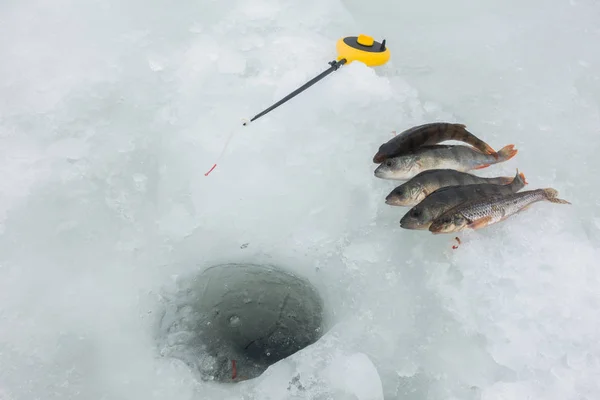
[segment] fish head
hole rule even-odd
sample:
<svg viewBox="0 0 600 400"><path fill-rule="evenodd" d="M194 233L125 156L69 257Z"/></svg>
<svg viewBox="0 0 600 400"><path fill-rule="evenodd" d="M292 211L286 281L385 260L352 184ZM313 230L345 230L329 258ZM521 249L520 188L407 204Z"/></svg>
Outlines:
<svg viewBox="0 0 600 400"><path fill-rule="evenodd" d="M384 161L376 168L374 173L376 177L383 179L402 180L407 180L411 178L417 173L413 171L418 168L415 155L405 155L397 157L389 158Z"/></svg>
<svg viewBox="0 0 600 400"><path fill-rule="evenodd" d="M435 234L447 233L456 232L462 230L468 223L465 217L459 213L455 213L451 214L447 213L442 215L433 221L429 227L429 231Z"/></svg>
<svg viewBox="0 0 600 400"><path fill-rule="evenodd" d="M397 187L393 190L390 193L385 199L386 204L394 206L408 206L413 205L419 203L425 196L421 183L414 183L408 182L404 184Z"/></svg>
<svg viewBox="0 0 600 400"><path fill-rule="evenodd" d="M415 230L424 230L428 228L433 218L429 210L421 204L418 204L411 209L401 218L400 223L401 228Z"/></svg>

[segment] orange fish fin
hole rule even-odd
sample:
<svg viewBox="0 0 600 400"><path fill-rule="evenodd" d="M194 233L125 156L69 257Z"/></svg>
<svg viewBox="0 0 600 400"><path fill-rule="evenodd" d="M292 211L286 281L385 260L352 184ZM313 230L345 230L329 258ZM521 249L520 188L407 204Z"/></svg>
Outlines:
<svg viewBox="0 0 600 400"><path fill-rule="evenodd" d="M503 161L506 161L514 157L518 152L518 150L514 148L514 144L509 144L497 152L497 156Z"/></svg>
<svg viewBox="0 0 600 400"><path fill-rule="evenodd" d="M492 164L485 164L481 165L477 167L474 168L475 170L482 169L489 167Z"/></svg>
<svg viewBox="0 0 600 400"><path fill-rule="evenodd" d="M519 175L521 178L524 184L527 185L528 183L524 174L522 173L523 172L519 173Z"/></svg>
<svg viewBox="0 0 600 400"><path fill-rule="evenodd" d="M486 143L484 143L485 152L484 150L484 152L490 155L493 155L497 160L499 157L498 152L494 151L496 150Z"/></svg>
<svg viewBox="0 0 600 400"><path fill-rule="evenodd" d="M468 225L469 228L474 230L486 227L492 219L492 217L491 216L488 216L475 220L469 224Z"/></svg>

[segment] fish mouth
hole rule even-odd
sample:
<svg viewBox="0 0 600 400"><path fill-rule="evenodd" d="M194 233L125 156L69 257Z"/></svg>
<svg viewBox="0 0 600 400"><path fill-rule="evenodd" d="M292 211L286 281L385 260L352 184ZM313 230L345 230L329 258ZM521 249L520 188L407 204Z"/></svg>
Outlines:
<svg viewBox="0 0 600 400"><path fill-rule="evenodd" d="M417 223L401 220L400 223L400 227L404 229L415 230L427 230L429 226Z"/></svg>
<svg viewBox="0 0 600 400"><path fill-rule="evenodd" d="M386 178L388 177L388 173L379 166L375 169L374 174L376 177L385 179Z"/></svg>
<svg viewBox="0 0 600 400"><path fill-rule="evenodd" d="M392 206L403 206L405 205L404 202L396 197L392 196L388 196L385 200L385 203Z"/></svg>
<svg viewBox="0 0 600 400"><path fill-rule="evenodd" d="M377 177L381 179L394 180L404 181L408 180L403 174L399 174L384 167L383 164L381 165L375 169L374 173L375 177Z"/></svg>

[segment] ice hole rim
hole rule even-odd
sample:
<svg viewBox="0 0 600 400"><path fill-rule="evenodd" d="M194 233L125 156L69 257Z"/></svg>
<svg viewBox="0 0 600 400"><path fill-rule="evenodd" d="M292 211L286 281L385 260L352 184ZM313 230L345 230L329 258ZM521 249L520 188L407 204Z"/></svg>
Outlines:
<svg viewBox="0 0 600 400"><path fill-rule="evenodd" d="M192 369L200 380L231 383L257 378L271 365L294 354L319 340L324 335L329 323L328 309L316 285L295 271L274 263L235 262L213 264L178 276L172 293L164 296L164 311L159 319L159 344L162 356L178 359Z"/></svg>

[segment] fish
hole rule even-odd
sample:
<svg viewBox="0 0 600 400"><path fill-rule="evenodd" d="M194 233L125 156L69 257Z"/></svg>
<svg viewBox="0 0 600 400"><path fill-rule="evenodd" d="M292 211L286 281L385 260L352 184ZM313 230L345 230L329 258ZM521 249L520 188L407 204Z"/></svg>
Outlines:
<svg viewBox="0 0 600 400"><path fill-rule="evenodd" d="M457 145L441 145L425 146L418 149L411 153L387 159L375 169L374 174L377 178L392 180L409 180L421 172L434 169L452 169L462 172L466 172L471 170L482 169L494 164L506 161L512 158L517 154L518 150L515 149L513 144L509 144L494 154L486 154L469 146Z"/></svg>
<svg viewBox="0 0 600 400"><path fill-rule="evenodd" d="M411 209L401 218L400 223L401 228L415 230L424 230L428 229L432 222L448 210L455 206L470 200L474 199L487 197L495 195L507 195L517 192L523 188L527 183L525 176L517 170L516 174L510 183L502 185L487 183L444 187L436 190Z"/></svg>
<svg viewBox="0 0 600 400"><path fill-rule="evenodd" d="M456 206L448 210L432 222L428 229L434 234L450 233L462 231L466 229L477 230L505 220L510 217L526 209L534 203L542 201L546 201L557 204L571 204L569 201L558 198L558 190L551 188L544 188L514 193L508 196L498 195L492 197L472 200Z"/></svg>
<svg viewBox="0 0 600 400"><path fill-rule="evenodd" d="M408 181L393 189L385 198L385 203L392 206L406 206L411 207L418 204L426 197L438 189L449 186L468 185L473 184L488 183L502 185L511 183L515 177L481 177L471 174L450 169L434 169L421 172ZM521 178L525 179L524 174Z"/></svg>
<svg viewBox="0 0 600 400"><path fill-rule="evenodd" d="M495 155L496 151L492 147L465 129L467 125L455 123L434 122L413 127L402 132L387 142L381 145L373 158L373 163L380 164L385 160L391 158L411 152L422 146L431 145L450 140L461 141L471 145L484 153Z"/></svg>

